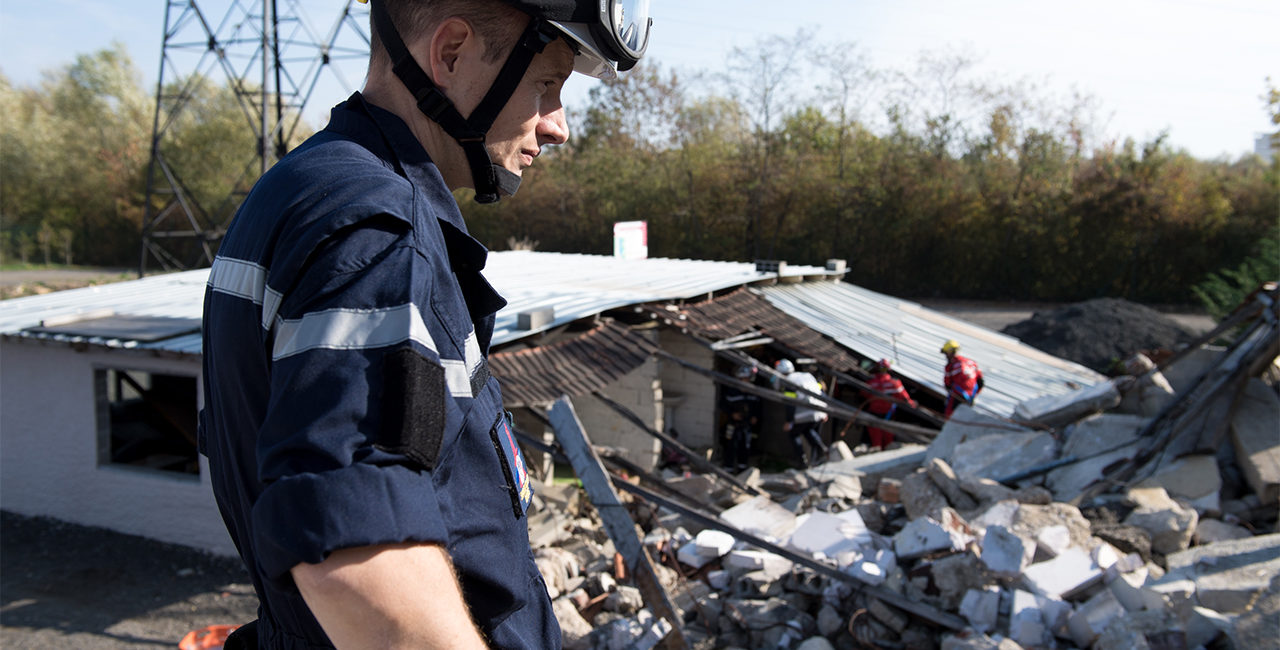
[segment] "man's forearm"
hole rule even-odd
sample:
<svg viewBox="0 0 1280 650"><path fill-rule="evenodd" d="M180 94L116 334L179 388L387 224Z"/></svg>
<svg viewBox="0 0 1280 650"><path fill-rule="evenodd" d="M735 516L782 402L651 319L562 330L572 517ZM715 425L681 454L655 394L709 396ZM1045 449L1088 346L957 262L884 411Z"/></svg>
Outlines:
<svg viewBox="0 0 1280 650"><path fill-rule="evenodd" d="M396 544L337 550L319 564L298 564L291 573L305 601L336 648L486 648L483 638L471 619L447 554L440 546L428 544Z"/></svg>

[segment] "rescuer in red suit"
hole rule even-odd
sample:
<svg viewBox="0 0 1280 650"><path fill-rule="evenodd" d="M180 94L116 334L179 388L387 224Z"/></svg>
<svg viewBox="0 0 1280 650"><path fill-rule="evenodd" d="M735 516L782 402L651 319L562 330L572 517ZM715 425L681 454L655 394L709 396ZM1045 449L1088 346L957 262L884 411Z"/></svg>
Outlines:
<svg viewBox="0 0 1280 650"><path fill-rule="evenodd" d="M893 401L868 392L870 400L866 406L869 412L886 420L892 419L899 403L906 403L913 407L917 407L917 402L912 399L901 382L890 374L890 360L882 359L877 362L874 374L869 385L872 390L898 401ZM894 433L875 427L867 427L871 447L885 449L894 441Z"/></svg>
<svg viewBox="0 0 1280 650"><path fill-rule="evenodd" d="M947 358L944 374L944 385L947 390L945 415L948 419L961 402L972 406L977 395L984 386L983 376L975 361L957 354L960 348L958 341L948 340L943 344L941 351Z"/></svg>

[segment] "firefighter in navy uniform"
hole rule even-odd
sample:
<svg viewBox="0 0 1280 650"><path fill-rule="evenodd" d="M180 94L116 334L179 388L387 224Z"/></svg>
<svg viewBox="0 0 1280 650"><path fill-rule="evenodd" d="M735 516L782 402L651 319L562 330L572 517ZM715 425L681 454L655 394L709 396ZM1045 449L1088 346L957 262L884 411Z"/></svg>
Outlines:
<svg viewBox="0 0 1280 650"><path fill-rule="evenodd" d="M757 395L745 392L734 386L724 385L721 390L721 410L728 416L723 438L724 466L733 471L743 471L748 467L752 436L757 432L761 409L761 398ZM743 365L735 369L735 379L752 384L757 373L757 367Z"/></svg>
<svg viewBox="0 0 1280 650"><path fill-rule="evenodd" d="M532 560L524 514L531 498L526 470L486 359L496 313L506 303L482 277L487 251L468 232L451 192L472 187L480 203L515 193L522 173L545 145L562 144L569 137L559 91L572 70L607 78L636 64L648 40L647 0L373 0L371 61L365 89L333 109L329 125L284 158L260 179L237 213L213 264L205 297L203 339L204 393L199 446L209 459L214 495L260 598L259 620L233 633L227 648L558 648L561 635L543 582Z"/></svg>

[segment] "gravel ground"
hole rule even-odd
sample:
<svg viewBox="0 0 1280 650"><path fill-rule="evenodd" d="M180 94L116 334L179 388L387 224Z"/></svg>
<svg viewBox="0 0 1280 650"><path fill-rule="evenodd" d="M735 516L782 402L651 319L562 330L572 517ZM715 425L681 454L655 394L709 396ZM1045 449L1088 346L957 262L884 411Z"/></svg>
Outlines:
<svg viewBox="0 0 1280 650"><path fill-rule="evenodd" d="M257 598L238 559L213 556L191 549L100 529L0 512L0 646L7 650L136 649L176 648L186 632L215 624L240 624L256 618Z"/></svg>

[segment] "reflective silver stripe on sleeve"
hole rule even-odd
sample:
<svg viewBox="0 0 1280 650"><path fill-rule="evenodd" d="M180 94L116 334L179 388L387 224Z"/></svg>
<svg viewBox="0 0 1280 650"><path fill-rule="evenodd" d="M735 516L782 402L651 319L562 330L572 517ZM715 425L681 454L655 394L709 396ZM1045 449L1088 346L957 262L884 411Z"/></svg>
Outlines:
<svg viewBox="0 0 1280 650"><path fill-rule="evenodd" d="M483 359L478 343L478 337L473 329L465 339L464 350L466 366L466 370L468 377L473 376Z"/></svg>
<svg viewBox="0 0 1280 650"><path fill-rule="evenodd" d="M472 394L469 374L463 360L440 359L444 369L446 381L451 395L456 398L472 398Z"/></svg>
<svg viewBox="0 0 1280 650"><path fill-rule="evenodd" d="M264 330L270 330L272 327L284 295L279 292L266 286L262 303L262 318L261 325Z"/></svg>
<svg viewBox="0 0 1280 650"><path fill-rule="evenodd" d="M438 355L438 350L428 331L417 307L413 303L377 310L335 309L306 314L300 319L278 319L273 357L275 361L312 349L359 350L380 348L406 341L415 341ZM467 363L462 360L440 359L450 394L455 397L471 398L472 394Z"/></svg>
<svg viewBox="0 0 1280 650"><path fill-rule="evenodd" d="M210 271L208 286L215 291L247 299L256 304L262 304L265 288L266 268L251 262L229 258L217 257Z"/></svg>
<svg viewBox="0 0 1280 650"><path fill-rule="evenodd" d="M379 348L408 340L416 341L433 352L438 351L416 306L410 303L390 308L369 310L335 309L310 313L297 320L280 319L277 324L273 360L277 360L312 349L358 350Z"/></svg>

